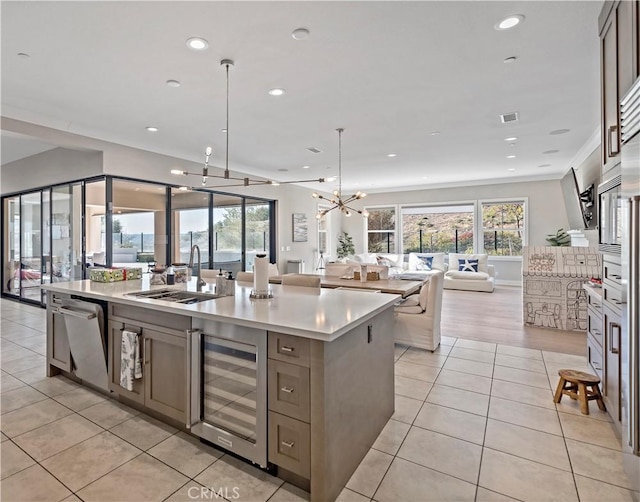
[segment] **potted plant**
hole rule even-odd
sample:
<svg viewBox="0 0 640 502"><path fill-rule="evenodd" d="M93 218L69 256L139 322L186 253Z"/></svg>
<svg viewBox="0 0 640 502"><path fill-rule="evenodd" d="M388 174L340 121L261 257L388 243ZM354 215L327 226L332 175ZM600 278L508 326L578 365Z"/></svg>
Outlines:
<svg viewBox="0 0 640 502"><path fill-rule="evenodd" d="M346 257L355 253L355 250L352 238L347 232L344 231L339 235L338 240L337 255L338 259L342 259Z"/></svg>
<svg viewBox="0 0 640 502"><path fill-rule="evenodd" d="M551 246L569 246L571 241L571 236L563 229L561 228L557 230L556 234L548 234L546 238L550 245Z"/></svg>

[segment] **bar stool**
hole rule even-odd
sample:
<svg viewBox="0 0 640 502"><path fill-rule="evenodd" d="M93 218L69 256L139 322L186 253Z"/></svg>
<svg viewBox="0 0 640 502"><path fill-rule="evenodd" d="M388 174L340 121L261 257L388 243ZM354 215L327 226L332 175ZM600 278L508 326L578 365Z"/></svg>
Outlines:
<svg viewBox="0 0 640 502"><path fill-rule="evenodd" d="M574 399L579 399L582 414L589 414L588 400L596 400L600 410L607 411L599 388L600 378L594 375L575 370L567 369L562 369L558 371L560 378L554 397L554 402L559 403L564 393Z"/></svg>

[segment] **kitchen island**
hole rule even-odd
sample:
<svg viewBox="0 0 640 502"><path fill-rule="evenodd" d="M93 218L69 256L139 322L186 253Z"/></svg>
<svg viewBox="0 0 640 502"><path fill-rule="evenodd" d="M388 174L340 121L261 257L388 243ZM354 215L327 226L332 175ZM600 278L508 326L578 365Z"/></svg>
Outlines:
<svg viewBox="0 0 640 502"><path fill-rule="evenodd" d="M272 285L273 299L250 299L250 285L237 284L236 295L187 304L137 297L131 293L152 289L193 290L196 284L150 287L144 279L104 284L88 281L48 284L48 363L52 374L59 369L71 374L73 366L61 363L68 343L56 310L69 311L64 302L83 300L105 304L108 389L117 398L183 423L186 429L216 445L248 458L261 466L277 466L278 476L311 492L311 501L334 501L394 411L393 340L393 304L400 298L396 295ZM143 376L125 389L120 383L123 332L137 334L142 346ZM244 442L250 453L235 447ZM214 293L210 286L202 291Z"/></svg>

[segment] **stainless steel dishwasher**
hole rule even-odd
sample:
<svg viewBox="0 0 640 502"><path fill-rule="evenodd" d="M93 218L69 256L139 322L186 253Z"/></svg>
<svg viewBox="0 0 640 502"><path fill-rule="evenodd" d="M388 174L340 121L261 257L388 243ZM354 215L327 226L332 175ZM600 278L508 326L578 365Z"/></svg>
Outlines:
<svg viewBox="0 0 640 502"><path fill-rule="evenodd" d="M108 392L108 379L106 358L105 327L105 311L107 307L106 302L77 297L69 294L53 293L47 307L52 309L54 316L62 316L66 330L70 350L73 361L73 369L76 376L86 382L98 388Z"/></svg>

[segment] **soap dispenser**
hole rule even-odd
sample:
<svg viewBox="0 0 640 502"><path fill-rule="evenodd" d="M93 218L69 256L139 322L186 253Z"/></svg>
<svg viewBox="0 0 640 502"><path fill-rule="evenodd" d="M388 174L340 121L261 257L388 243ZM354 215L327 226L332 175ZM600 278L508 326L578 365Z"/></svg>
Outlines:
<svg viewBox="0 0 640 502"><path fill-rule="evenodd" d="M228 276L226 280L225 290L225 294L228 296L234 296L235 294L235 280L232 275L232 271L228 271Z"/></svg>
<svg viewBox="0 0 640 502"><path fill-rule="evenodd" d="M216 278L216 294L222 296L226 294L226 286L227 281L223 273L222 269L220 269L219 274Z"/></svg>

